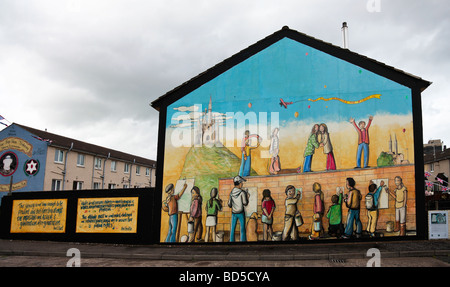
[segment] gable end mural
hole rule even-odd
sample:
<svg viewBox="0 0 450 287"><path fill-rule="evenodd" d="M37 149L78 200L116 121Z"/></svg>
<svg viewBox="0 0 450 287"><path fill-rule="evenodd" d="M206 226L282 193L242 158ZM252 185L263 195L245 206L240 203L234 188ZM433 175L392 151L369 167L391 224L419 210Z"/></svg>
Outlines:
<svg viewBox="0 0 450 287"><path fill-rule="evenodd" d="M157 188L161 194L161 217L160 242L232 242L322 240L342 238L370 238L422 235L421 212L417 202L423 200L420 189L421 183L416 181L423 169L422 159L416 158L421 152L421 118L417 113L420 109L420 94L430 83L403 73L369 59L358 56L361 63L354 63L355 54L289 29L283 29L234 56L154 102L153 106L161 112L158 159L160 179ZM389 71L386 77L381 73L385 68ZM372 66L382 67L377 72Z"/></svg>

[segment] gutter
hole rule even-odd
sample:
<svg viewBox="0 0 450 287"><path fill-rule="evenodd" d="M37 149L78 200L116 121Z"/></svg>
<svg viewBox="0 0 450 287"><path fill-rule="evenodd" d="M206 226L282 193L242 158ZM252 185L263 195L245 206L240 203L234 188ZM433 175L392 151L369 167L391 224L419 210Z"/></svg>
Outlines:
<svg viewBox="0 0 450 287"><path fill-rule="evenodd" d="M104 162L103 167L102 183L102 189L104 189L104 180L105 176L106 162L110 157L110 152L108 152L108 155Z"/></svg>
<svg viewBox="0 0 450 287"><path fill-rule="evenodd" d="M130 169L129 173L130 171L129 178L129 188L131 188L131 184L132 170L133 164L135 164L135 159L133 159L133 163L130 165Z"/></svg>
<svg viewBox="0 0 450 287"><path fill-rule="evenodd" d="M73 142L71 142L71 145L68 151L66 152L64 162L64 169L62 173L63 175L63 179L62 188L63 192L65 189L65 182L67 167L67 158L69 153L73 148Z"/></svg>

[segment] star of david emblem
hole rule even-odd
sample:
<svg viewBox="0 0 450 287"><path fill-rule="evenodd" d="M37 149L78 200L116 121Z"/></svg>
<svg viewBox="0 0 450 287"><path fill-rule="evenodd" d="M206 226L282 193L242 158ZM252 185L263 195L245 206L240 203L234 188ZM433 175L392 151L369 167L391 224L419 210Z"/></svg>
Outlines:
<svg viewBox="0 0 450 287"><path fill-rule="evenodd" d="M38 161L34 159L29 159L31 160L26 161L24 165L24 171L27 175L32 176L37 174L39 170L39 163Z"/></svg>

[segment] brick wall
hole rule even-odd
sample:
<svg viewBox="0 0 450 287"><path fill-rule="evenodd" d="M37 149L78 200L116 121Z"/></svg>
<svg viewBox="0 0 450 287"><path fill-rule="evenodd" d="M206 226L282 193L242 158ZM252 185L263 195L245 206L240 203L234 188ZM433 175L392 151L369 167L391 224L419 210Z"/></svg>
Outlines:
<svg viewBox="0 0 450 287"><path fill-rule="evenodd" d="M364 197L368 192L368 187L371 180L376 179L388 179L388 184L389 190L393 191L395 188L394 180L395 176L400 176L408 190L407 207L407 231L416 229L415 204L415 178L414 165L404 165L392 167L342 170L330 172L315 172L303 174L289 174L266 176L260 176L246 177L247 181L244 183L244 187L257 187L258 203L258 214L262 214L261 207L262 191L267 188L271 190L271 194L275 202L277 207L274 214L273 232L282 231L284 225L285 199L285 189L287 185L292 185L298 188L302 187L303 191L302 199L299 202L298 207L304 219L304 224L298 229L302 236L307 236L311 229L313 210L313 194L312 187L314 182L320 183L324 194L325 212L331 205L331 196L336 193L336 187L344 187L345 193L349 192L345 189L346 177L352 177L356 182L356 188L361 191L363 198L361 201L361 211L360 216L364 231L367 226L367 211L365 208ZM223 212L219 212L217 230L225 232L225 241L229 235L231 223L231 209L226 205L230 192L234 186L232 178L219 179L219 192L220 198L224 200ZM387 221L395 221L395 214L394 199L389 196L389 208L380 210L378 219L377 230L385 230ZM342 207L343 215L343 223L345 223L348 210L344 202ZM261 219L258 219L258 234L262 233L262 226ZM324 217L323 222L326 232L328 229L328 220ZM236 234L238 234L239 224L237 224Z"/></svg>

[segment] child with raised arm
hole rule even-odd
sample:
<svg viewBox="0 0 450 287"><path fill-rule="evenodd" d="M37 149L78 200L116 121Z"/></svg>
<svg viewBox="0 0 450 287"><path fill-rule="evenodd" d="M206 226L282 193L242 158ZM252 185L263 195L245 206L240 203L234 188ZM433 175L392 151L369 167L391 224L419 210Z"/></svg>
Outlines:
<svg viewBox="0 0 450 287"><path fill-rule="evenodd" d="M355 168L360 168L361 166L361 157L363 150L364 152L364 168L368 168L369 152L369 128L373 119L373 116L369 116L369 121L366 127L366 121L360 121L357 126L354 119L355 118L350 118L350 122L355 128L358 133L358 139L357 160L357 164Z"/></svg>

